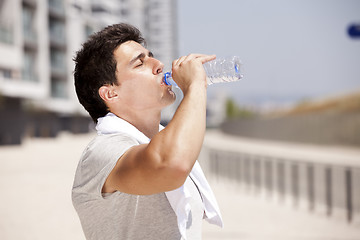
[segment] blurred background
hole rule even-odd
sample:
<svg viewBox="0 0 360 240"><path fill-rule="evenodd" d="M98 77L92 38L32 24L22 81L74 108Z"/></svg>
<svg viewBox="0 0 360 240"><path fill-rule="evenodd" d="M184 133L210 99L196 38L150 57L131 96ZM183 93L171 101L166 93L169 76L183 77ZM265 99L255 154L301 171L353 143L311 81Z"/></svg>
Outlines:
<svg viewBox="0 0 360 240"><path fill-rule="evenodd" d="M215 54L220 57L235 55L241 58L244 78L238 82L208 86L207 129L203 150L199 159L218 196L228 228L221 230L205 227L203 239L360 239L360 0L292 0L222 0L181 0L0 0L0 190L8 195L0 209L0 239L44 239L59 229L51 227L60 225L64 228L61 234L55 234L58 239L83 239L80 225L72 208L69 195L74 171L82 150L94 135L94 124L77 100L73 83L74 56L88 36L110 24L127 22L139 27L147 41L147 46L165 65L165 70L169 70L174 59L190 53ZM181 100L181 91L176 89L177 101L162 112L162 124L168 123ZM28 201L13 201L23 197L21 190L24 182L28 184L27 192ZM31 237L13 230L25 226Z"/></svg>

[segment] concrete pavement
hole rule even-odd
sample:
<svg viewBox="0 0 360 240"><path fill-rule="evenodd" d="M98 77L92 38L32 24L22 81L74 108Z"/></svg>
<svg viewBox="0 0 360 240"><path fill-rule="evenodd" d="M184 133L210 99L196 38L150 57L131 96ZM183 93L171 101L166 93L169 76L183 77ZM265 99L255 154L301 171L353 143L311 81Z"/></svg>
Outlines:
<svg viewBox="0 0 360 240"><path fill-rule="evenodd" d="M84 239L79 220L72 206L70 194L74 174L77 163L83 149L93 136L93 134L75 135L64 133L55 139L28 139L20 146L12 146L0 147L0 190L2 195L0 207L0 239L8 240L23 239L35 240L50 239L55 240L65 239L80 240ZM313 215L274 203L268 202L261 198L256 198L222 181L211 178L210 182L218 199L226 227L222 229L204 222L203 240L222 239L243 239L260 240L264 239L291 240L353 240L360 239L360 226L349 226L344 222Z"/></svg>
<svg viewBox="0 0 360 240"><path fill-rule="evenodd" d="M240 191L234 187L229 187L229 185L223 182L210 181L215 193L222 212L224 223L225 225L223 229L204 223L203 232L203 239L210 240L220 239L233 240L331 240L360 240L360 226L348 225L345 221L327 218L309 213L302 210L297 210L290 206L285 206L276 202L269 202L265 199L261 197L257 197L243 190Z"/></svg>
<svg viewBox="0 0 360 240"><path fill-rule="evenodd" d="M68 239L79 240L84 239L79 221L71 203L71 189L74 173L77 163L82 151L91 137L88 135L78 135L76 136L64 134L55 139L28 139L20 146L0 146L0 191L2 195L0 207L0 239L7 240L35 240L50 239L59 240Z"/></svg>

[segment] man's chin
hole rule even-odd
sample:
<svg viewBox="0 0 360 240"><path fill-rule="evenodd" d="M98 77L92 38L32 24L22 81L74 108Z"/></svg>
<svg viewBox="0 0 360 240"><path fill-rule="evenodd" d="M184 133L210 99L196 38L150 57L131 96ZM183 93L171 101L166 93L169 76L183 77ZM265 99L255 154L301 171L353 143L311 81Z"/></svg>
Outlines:
<svg viewBox="0 0 360 240"><path fill-rule="evenodd" d="M169 94L173 97L173 101L175 101L176 97L176 95L174 91L173 92L172 87L169 87L167 90Z"/></svg>
<svg viewBox="0 0 360 240"><path fill-rule="evenodd" d="M166 106L168 106L174 103L176 99L176 95L174 91L170 90L172 89L170 87L168 90L168 95L166 99Z"/></svg>

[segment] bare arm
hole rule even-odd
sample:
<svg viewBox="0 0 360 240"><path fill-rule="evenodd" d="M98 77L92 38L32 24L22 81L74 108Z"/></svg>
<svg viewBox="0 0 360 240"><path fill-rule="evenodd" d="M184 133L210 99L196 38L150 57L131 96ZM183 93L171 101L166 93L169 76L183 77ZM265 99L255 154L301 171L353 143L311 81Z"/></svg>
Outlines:
<svg viewBox="0 0 360 240"><path fill-rule="evenodd" d="M202 64L215 58L215 56L192 54L178 59L173 62L173 76L184 93L184 97L175 114L172 120L164 130L154 136L150 143L133 147L126 152L119 160L104 185L103 192L112 192L116 190L132 194L152 194L172 190L181 186L185 181L199 155L203 141L206 125L206 76Z"/></svg>

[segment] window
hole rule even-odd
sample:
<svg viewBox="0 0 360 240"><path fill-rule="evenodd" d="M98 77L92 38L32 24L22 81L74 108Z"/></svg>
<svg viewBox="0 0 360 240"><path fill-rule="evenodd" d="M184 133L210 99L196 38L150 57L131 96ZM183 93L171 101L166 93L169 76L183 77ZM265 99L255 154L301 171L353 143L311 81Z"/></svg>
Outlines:
<svg viewBox="0 0 360 240"><path fill-rule="evenodd" d="M93 32L94 34L94 30L91 26L87 25L85 27L85 39L89 37Z"/></svg>
<svg viewBox="0 0 360 240"><path fill-rule="evenodd" d="M60 43L65 43L65 27L64 22L53 19L50 18L49 24L49 28L50 36L51 40Z"/></svg>
<svg viewBox="0 0 360 240"><path fill-rule="evenodd" d="M59 50L53 49L51 49L50 55L51 65L52 69L58 72L65 72L65 56L64 52Z"/></svg>
<svg viewBox="0 0 360 240"><path fill-rule="evenodd" d="M8 69L4 69L3 71L2 69L3 75L3 77L7 79L11 79L12 77L12 71Z"/></svg>
<svg viewBox="0 0 360 240"><path fill-rule="evenodd" d="M121 15L126 17L127 16L130 14L129 9L127 9L123 8L122 10L121 8Z"/></svg>
<svg viewBox="0 0 360 240"><path fill-rule="evenodd" d="M48 0L49 9L54 12L61 15L64 14L65 9L64 8L64 4L63 0Z"/></svg>
<svg viewBox="0 0 360 240"><path fill-rule="evenodd" d="M23 29L24 39L29 42L36 42L36 35L33 24L35 14L34 9L30 8L31 7L24 6L23 9L23 18L22 16L23 22Z"/></svg>
<svg viewBox="0 0 360 240"><path fill-rule="evenodd" d="M66 81L63 80L65 79L56 78L52 78L51 81L51 96L55 98L67 98L67 93L66 89L67 85L66 86Z"/></svg>
<svg viewBox="0 0 360 240"><path fill-rule="evenodd" d="M7 0L9 1L0 0L0 42L9 44L13 43L13 27L14 29L13 21L14 23L13 14L13 5L14 5L13 1Z"/></svg>
<svg viewBox="0 0 360 240"><path fill-rule="evenodd" d="M36 55L32 52L26 52L24 53L23 64L23 75L22 77L24 81L37 81L36 73L35 69L36 63Z"/></svg>

